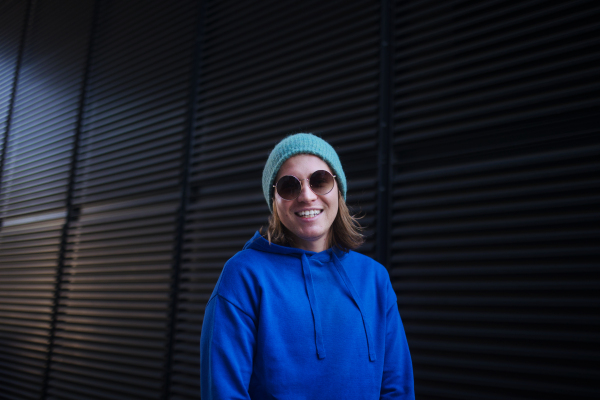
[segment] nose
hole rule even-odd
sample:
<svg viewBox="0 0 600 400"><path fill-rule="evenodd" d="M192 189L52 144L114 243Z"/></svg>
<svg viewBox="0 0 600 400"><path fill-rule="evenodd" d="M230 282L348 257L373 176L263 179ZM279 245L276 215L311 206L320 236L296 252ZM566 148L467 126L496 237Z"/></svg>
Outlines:
<svg viewBox="0 0 600 400"><path fill-rule="evenodd" d="M301 191L297 199L300 202L311 202L317 199L318 196L310 189L309 183L309 179L304 179L302 180L301 181Z"/></svg>

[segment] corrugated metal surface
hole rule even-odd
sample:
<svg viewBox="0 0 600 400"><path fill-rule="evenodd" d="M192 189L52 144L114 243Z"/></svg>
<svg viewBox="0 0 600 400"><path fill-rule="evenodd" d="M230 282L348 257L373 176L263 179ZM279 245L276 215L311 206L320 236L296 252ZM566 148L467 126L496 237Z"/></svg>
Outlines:
<svg viewBox="0 0 600 400"><path fill-rule="evenodd" d="M147 194L178 191L182 140L185 125L190 75L194 14L190 15L190 4L168 5L157 2L150 4L142 1L123 3L109 2L100 6L99 27L94 47L89 86L89 95L86 101L84 134L82 138L75 195L78 203L89 203L130 196L138 197Z"/></svg>
<svg viewBox="0 0 600 400"><path fill-rule="evenodd" d="M598 249L600 142L598 134L599 40L599 3L588 1L552 2L535 1L447 2L395 2L395 99L393 239L392 274L412 351L418 398L495 399L598 398L598 363L599 313Z"/></svg>
<svg viewBox="0 0 600 400"><path fill-rule="evenodd" d="M84 117L77 162L74 194L74 217L69 229L60 297L48 392L51 398L86 399L156 399L165 397L168 365L170 306L173 294L172 277L178 210L180 202L183 144L189 111L189 86L195 29L195 2L182 3L142 2L103 2L99 4L84 107Z"/></svg>
<svg viewBox="0 0 600 400"><path fill-rule="evenodd" d="M371 226L374 222L377 116L379 14L377 4L369 2L353 3L341 9L337 5L314 1L295 4L268 2L251 4L228 1L207 3L204 13L200 91L192 172L192 202L189 209L186 231L174 365L183 379L176 398L198 398L198 341L205 305L225 261L238 251L258 228L266 224L268 211L261 189L262 168L270 150L280 139L294 132L314 132L329 140L338 151L349 176L349 203L368 213L365 222ZM363 247L365 252L373 253L373 240Z"/></svg>
<svg viewBox="0 0 600 400"><path fill-rule="evenodd" d="M1 205L2 228L0 232L0 336L0 388L2 398L13 399L40 398L42 394L51 330L55 289L55 283L65 211L69 171L74 131L78 113L85 51L87 47L87 22L82 14L87 4L74 1L67 10L57 10L57 1L48 1L39 4L33 3L24 42L11 122L9 127L1 190ZM9 18L16 24L24 19L23 9L12 8L0 18Z"/></svg>
<svg viewBox="0 0 600 400"><path fill-rule="evenodd" d="M15 86L20 52L27 8L27 3L22 1L14 0L0 4L0 37L3 39L0 42L0 178L2 175L2 163L4 143L9 122L13 100L13 93Z"/></svg>
<svg viewBox="0 0 600 400"><path fill-rule="evenodd" d="M82 17L82 9L90 6L85 2L73 2L72 7L59 8L54 1L34 3L32 21L27 33L12 117L2 180L1 209L2 217L7 218L26 214L30 216L36 214L64 211L74 130L77 119L88 35L89 21Z"/></svg>
<svg viewBox="0 0 600 400"><path fill-rule="evenodd" d="M143 399L160 398L163 390L165 361L167 345L168 310L170 291L170 273L175 223L175 211L178 205L177 196L169 195L162 199L152 198L106 205L83 207L77 223L73 224L69 232L69 244L65 263L51 369L49 394L54 398L117 399Z"/></svg>
<svg viewBox="0 0 600 400"><path fill-rule="evenodd" d="M600 142L598 138L599 8L594 1L415 1L334 3L313 1L298 3L264 2L56 1L0 1L0 133L3 158L0 193L0 397L10 399L199 399L199 338L204 308L225 261L267 220L268 212L261 190L261 171L269 151L286 134L305 131L317 133L335 145L349 178L349 204L364 213L369 239L360 251L387 260L412 350L418 398L493 399L598 398L598 249ZM27 5L32 4L28 30L24 27Z"/></svg>
<svg viewBox="0 0 600 400"><path fill-rule="evenodd" d="M55 219L40 222L26 223L4 224L0 233L0 396L4 399L39 399L41 395L49 342L55 278L60 241L60 234L64 219Z"/></svg>

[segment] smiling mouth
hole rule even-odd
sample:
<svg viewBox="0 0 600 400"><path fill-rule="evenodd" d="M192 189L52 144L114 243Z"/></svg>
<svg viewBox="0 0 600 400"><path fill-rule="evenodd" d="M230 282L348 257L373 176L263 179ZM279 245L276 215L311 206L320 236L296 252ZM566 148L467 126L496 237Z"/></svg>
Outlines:
<svg viewBox="0 0 600 400"><path fill-rule="evenodd" d="M306 211L302 211L295 213L298 216L302 218L306 218L306 219L314 217L322 213L324 211L322 210L308 210Z"/></svg>

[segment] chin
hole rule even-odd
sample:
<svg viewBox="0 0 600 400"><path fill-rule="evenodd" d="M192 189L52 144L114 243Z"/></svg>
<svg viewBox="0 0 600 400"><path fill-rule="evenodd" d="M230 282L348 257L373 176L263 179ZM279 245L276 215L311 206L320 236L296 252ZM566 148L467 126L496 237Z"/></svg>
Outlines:
<svg viewBox="0 0 600 400"><path fill-rule="evenodd" d="M312 230L300 232L292 232L294 235L303 240L308 241L316 241L322 238L327 236L327 231L322 230L318 229L320 230Z"/></svg>

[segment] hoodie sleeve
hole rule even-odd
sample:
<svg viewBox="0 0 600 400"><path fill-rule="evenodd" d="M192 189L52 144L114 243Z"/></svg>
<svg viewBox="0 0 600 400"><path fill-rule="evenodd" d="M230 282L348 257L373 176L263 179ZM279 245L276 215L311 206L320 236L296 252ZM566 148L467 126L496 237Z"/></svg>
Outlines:
<svg viewBox="0 0 600 400"><path fill-rule="evenodd" d="M395 294L393 294L394 301L392 305L388 307L386 319L387 321L386 332L385 355L382 381L380 395L380 399L403 399L407 400L415 398L412 363L407 341L397 304Z"/></svg>
<svg viewBox="0 0 600 400"><path fill-rule="evenodd" d="M222 296L217 294L209 302L206 309L201 336L201 358L200 362L201 376L201 397L206 400L213 399L250 399L248 391L252 371L256 332L255 321L244 311Z"/></svg>

